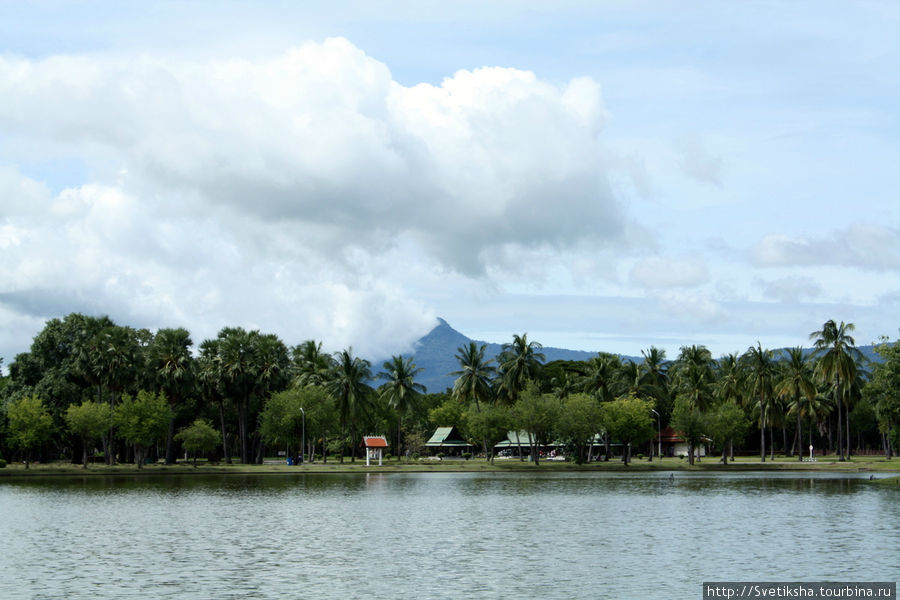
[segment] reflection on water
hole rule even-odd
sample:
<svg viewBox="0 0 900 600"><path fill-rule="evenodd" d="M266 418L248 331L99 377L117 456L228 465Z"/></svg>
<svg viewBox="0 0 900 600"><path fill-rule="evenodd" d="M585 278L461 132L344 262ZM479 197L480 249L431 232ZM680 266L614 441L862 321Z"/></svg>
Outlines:
<svg viewBox="0 0 900 600"><path fill-rule="evenodd" d="M666 598L697 597L704 580L897 580L900 539L900 498L896 490L867 485L860 476L797 473L708 475L703 473L431 474L367 474L342 475L138 477L28 480L0 485L0 598L166 598L357 598L367 594L387 598Z"/></svg>

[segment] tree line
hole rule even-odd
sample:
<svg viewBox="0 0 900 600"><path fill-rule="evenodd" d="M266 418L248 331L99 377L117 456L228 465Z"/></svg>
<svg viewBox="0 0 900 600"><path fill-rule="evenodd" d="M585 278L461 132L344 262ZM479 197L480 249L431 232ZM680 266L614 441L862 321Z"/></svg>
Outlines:
<svg viewBox="0 0 900 600"><path fill-rule="evenodd" d="M15 356L1 382L0 455L28 462L32 455L45 459L65 457L85 465L101 457L105 463L159 461L170 464L183 455L250 464L278 452L321 460L356 460L362 434L386 434L396 455L416 456L436 426L455 426L488 460L509 431L522 431L520 442L536 462L547 444L560 445L568 457L579 462L610 458L619 443L626 463L632 452L653 452L651 441L658 430L671 424L689 445L691 462L696 444L714 444L726 462L736 449L758 451L762 461L778 452L800 458L807 442L847 460L853 447L881 450L890 459L900 438L900 346L885 339L875 349L881 359L869 365L856 347L851 323L829 321L811 335L812 352L797 347L774 352L758 344L715 359L704 345L685 346L671 362L660 348L649 347L639 363L604 352L587 361L545 361L540 344L516 334L496 358L487 358L485 345L472 342L457 349L454 388L431 394L415 381L421 370L410 357L394 356L377 369L350 349L328 354L315 339L290 347L274 335L230 326L195 347L188 331L180 327L151 331L119 325L108 318L74 314L48 321L27 352Z"/></svg>

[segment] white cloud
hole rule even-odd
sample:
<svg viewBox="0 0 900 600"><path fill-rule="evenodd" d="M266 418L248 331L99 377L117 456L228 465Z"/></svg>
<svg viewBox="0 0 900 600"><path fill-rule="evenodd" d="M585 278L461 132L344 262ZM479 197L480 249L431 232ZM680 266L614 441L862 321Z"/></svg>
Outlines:
<svg viewBox="0 0 900 600"><path fill-rule="evenodd" d="M122 322L140 326L187 325L199 341L229 323L274 330L292 344L313 336L335 349L352 344L360 352L375 356L402 349L434 323L434 311L408 292L421 285L440 287L447 273L515 279L547 272L539 260L544 253L601 248L625 235L625 217L609 186L598 137L606 118L598 84L586 77L559 84L543 81L531 72L501 67L460 71L438 84L406 87L394 81L388 68L342 38L295 47L276 58L253 60L180 60L150 56L59 56L36 60L0 56L0 140L0 157L13 155L9 140L25 141L35 153L84 162L88 179L53 195L44 184L7 167L0 171L5 213L0 224L0 305L36 320L78 311L109 314Z"/></svg>

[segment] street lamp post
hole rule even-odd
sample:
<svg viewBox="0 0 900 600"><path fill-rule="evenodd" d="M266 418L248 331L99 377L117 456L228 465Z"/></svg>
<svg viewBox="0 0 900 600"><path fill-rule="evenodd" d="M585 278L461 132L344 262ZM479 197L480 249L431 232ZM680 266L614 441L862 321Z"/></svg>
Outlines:
<svg viewBox="0 0 900 600"><path fill-rule="evenodd" d="M305 463L305 411L301 406L300 408L302 416L302 425L301 446L301 464Z"/></svg>
<svg viewBox="0 0 900 600"><path fill-rule="evenodd" d="M656 410L652 409L650 410L657 416L658 426L658 452L657 456L661 459L662 458L661 451L661 426L660 415ZM652 444L651 446L651 454L652 452Z"/></svg>

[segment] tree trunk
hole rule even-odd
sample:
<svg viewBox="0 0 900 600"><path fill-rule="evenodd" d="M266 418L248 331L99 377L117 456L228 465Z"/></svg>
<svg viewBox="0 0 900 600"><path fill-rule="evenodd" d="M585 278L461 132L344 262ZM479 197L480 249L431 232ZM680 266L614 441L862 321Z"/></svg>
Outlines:
<svg viewBox="0 0 900 600"><path fill-rule="evenodd" d="M250 461L249 440L247 428L247 416L248 408L246 398L238 402L238 411L239 429L241 464L248 464Z"/></svg>
<svg viewBox="0 0 900 600"><path fill-rule="evenodd" d="M774 436L774 432L773 427L770 426L769 432L770 444L770 452L771 462L772 460L774 463L775 457Z"/></svg>
<svg viewBox="0 0 900 600"><path fill-rule="evenodd" d="M175 422L174 409L173 411L173 415L169 421L167 435L165 460L165 464L170 465L176 463L175 454L175 443L174 439L175 427Z"/></svg>
<svg viewBox="0 0 900 600"><path fill-rule="evenodd" d="M787 440L786 427L783 423L781 427L783 440L782 449L783 451L790 456L794 455L793 454L787 452Z"/></svg>
<svg viewBox="0 0 900 600"><path fill-rule="evenodd" d="M224 400L219 400L218 404L219 404L220 421L223 447L223 454L226 464L232 464L231 458L229 454L225 422L224 404Z"/></svg>
<svg viewBox="0 0 900 600"><path fill-rule="evenodd" d="M759 405L760 403L760 444L761 462L765 462L766 458L765 447L765 424L766 420L765 409L765 403L762 395L760 395Z"/></svg>
<svg viewBox="0 0 900 600"><path fill-rule="evenodd" d="M692 441L689 445L689 463L690 465L694 465L694 457L695 447Z"/></svg>
<svg viewBox="0 0 900 600"><path fill-rule="evenodd" d="M798 461L802 461L804 453L802 446L802 428L800 412L798 410L797 419L797 430L796 434L797 446L797 451Z"/></svg>
<svg viewBox="0 0 900 600"><path fill-rule="evenodd" d="M835 376L835 398L838 416L837 436L838 440L839 461L845 461L845 458L843 442L843 417L841 407L841 398L840 379Z"/></svg>
<svg viewBox="0 0 900 600"><path fill-rule="evenodd" d="M83 447L82 460L83 468L86 469L88 468L88 452L89 442L88 438L82 438Z"/></svg>
<svg viewBox="0 0 900 600"><path fill-rule="evenodd" d="M851 439L850 430L849 407L849 402L845 406L845 412L846 420L845 418L846 438L846 443L847 459L849 460L851 457L851 445L850 441Z"/></svg>
<svg viewBox="0 0 900 600"><path fill-rule="evenodd" d="M726 465L728 464L728 460L727 453L728 444L723 444L721 462Z"/></svg>

